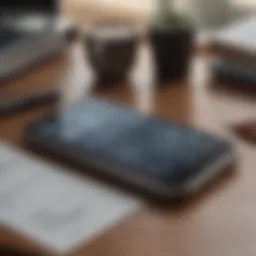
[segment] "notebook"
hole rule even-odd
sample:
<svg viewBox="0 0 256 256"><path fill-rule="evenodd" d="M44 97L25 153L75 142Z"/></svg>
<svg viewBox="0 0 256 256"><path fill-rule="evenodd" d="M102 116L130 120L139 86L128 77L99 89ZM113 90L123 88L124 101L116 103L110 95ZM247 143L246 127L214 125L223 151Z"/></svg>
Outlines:
<svg viewBox="0 0 256 256"><path fill-rule="evenodd" d="M256 66L256 17L250 17L236 22L228 27L222 29L214 34L212 40L212 46L214 53L226 59L233 60L239 63L250 66Z"/></svg>
<svg viewBox="0 0 256 256"><path fill-rule="evenodd" d="M130 216L140 208L141 204L139 200L112 188L90 179L76 175L69 170L46 163L39 159L35 159L21 151L1 142L0 144L0 222L2 226L5 226L25 236L30 240L47 249L59 253L68 253L82 244L84 245L107 229L113 227L119 223L124 219Z"/></svg>

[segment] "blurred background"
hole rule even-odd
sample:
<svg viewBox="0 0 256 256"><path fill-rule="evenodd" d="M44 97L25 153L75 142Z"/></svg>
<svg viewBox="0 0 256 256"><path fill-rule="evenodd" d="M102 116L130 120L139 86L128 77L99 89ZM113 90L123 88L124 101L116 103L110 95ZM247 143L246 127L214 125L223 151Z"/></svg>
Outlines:
<svg viewBox="0 0 256 256"><path fill-rule="evenodd" d="M62 0L63 13L68 16L76 20L76 22L84 22L85 18L89 20L101 17L120 18L120 17L134 20L136 22L142 25L146 24L149 19L156 8L157 2L159 0L131 0L127 1L119 0ZM178 8L192 17L200 28L205 29L214 27L233 20L241 16L246 16L256 12L256 0L214 0L216 1L208 0L180 0L175 3Z"/></svg>

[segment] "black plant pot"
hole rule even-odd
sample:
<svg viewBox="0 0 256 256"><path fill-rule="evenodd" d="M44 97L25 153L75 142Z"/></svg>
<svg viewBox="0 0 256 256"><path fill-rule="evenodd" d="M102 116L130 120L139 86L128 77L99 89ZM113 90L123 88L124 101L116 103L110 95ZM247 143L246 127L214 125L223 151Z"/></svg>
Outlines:
<svg viewBox="0 0 256 256"><path fill-rule="evenodd" d="M156 75L159 82L169 82L183 79L187 77L192 53L193 53L194 39L194 31L191 29L176 29L171 30L150 30L150 39L152 46L153 56L155 61Z"/></svg>

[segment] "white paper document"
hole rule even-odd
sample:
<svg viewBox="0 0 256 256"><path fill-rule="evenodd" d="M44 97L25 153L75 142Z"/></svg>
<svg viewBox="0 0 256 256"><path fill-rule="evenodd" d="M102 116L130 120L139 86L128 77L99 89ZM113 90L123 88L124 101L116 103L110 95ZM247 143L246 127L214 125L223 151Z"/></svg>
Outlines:
<svg viewBox="0 0 256 256"><path fill-rule="evenodd" d="M141 201L124 194L119 191L97 182L77 175L68 173L66 170L55 166L49 165L37 159L33 159L20 151L0 142L0 225L7 226L27 236L52 250L61 253L65 253L76 248L77 246L85 243L96 235L98 235L106 229L111 227L138 210L141 205Z"/></svg>

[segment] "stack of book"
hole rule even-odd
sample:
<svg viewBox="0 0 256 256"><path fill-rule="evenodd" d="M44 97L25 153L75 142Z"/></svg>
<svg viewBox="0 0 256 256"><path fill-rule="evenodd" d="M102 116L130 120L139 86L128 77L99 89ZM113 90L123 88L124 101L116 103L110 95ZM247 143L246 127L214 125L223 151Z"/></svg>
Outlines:
<svg viewBox="0 0 256 256"><path fill-rule="evenodd" d="M217 77L219 77L231 80L233 82L240 83L252 86L256 88L256 17L252 17L245 20L237 22L227 28L225 28L215 34L212 39L212 48L214 53L216 57L213 62L213 71Z"/></svg>

